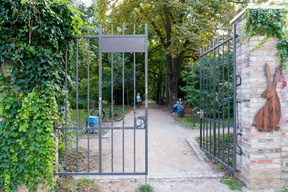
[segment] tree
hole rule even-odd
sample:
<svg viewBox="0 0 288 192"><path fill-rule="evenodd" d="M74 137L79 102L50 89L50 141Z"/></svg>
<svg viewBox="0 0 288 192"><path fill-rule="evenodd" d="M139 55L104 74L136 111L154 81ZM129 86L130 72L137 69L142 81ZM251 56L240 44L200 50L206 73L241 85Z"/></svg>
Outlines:
<svg viewBox="0 0 288 192"><path fill-rule="evenodd" d="M102 18L102 23L108 22L129 23L137 21L144 23L148 23L152 30L156 35L161 45L165 50L167 76L167 80L169 92L169 107L172 107L173 103L177 100L178 84L180 70L184 61L194 60L198 60L198 51L201 44L203 42L209 37L214 34L216 30L228 24L228 22L232 16L236 14L235 7L233 4L227 1L216 1L212 0L204 1L199 1L193 0L189 1L181 0L183 1L163 0L155 1L147 0L143 1L137 0L129 0L118 3L112 3L111 8L112 10L109 15L106 14L108 9L107 1L99 0L98 3L100 14L99 18Z"/></svg>
<svg viewBox="0 0 288 192"><path fill-rule="evenodd" d="M169 94L169 107L171 108L173 103L177 100L177 92L180 70L184 62L199 60L199 48L206 42L211 39L218 29L222 29L227 27L231 27L229 22L237 13L235 4L239 4L238 9L242 9L248 5L248 3L257 3L266 2L269 0L242 0L238 1L228 0L209 0L205 1L193 0L180 0L176 1L172 0L159 0L155 1L149 0L128 0L120 2L116 1L101 0L97 0L98 8L98 17L102 19L102 24L109 23L148 23L152 32L156 35L161 45L165 50L166 61L167 79Z"/></svg>

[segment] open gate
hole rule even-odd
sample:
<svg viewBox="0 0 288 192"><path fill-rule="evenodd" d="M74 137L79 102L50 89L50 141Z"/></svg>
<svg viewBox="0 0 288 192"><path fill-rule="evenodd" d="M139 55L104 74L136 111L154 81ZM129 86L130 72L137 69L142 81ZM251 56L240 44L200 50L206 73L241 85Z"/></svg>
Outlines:
<svg viewBox="0 0 288 192"><path fill-rule="evenodd" d="M62 134L62 146L58 145L59 151L59 167L56 174L61 175L148 175L148 51L147 47L148 31L148 26L145 24L145 34L139 34L143 29L136 31L135 27L132 35L124 35L124 26L116 29L111 26L110 35L102 34L102 26L99 24L99 30L94 30L88 29L88 35L68 37L74 39L72 44L66 44L65 63L65 88L67 92L65 100L65 126L59 126L55 127L57 134ZM138 91L143 99L145 95L145 109L142 105L139 109L136 106L136 99ZM133 111L124 116L125 107L129 102L134 106ZM113 31L118 31L122 29L122 34L114 35ZM68 102L73 110L68 112ZM73 53L68 51L74 44ZM71 56L75 59L76 63L70 61ZM68 97L68 91L70 96L72 91L73 98ZM138 58L142 58L142 63L139 63ZM80 59L79 51L83 51Z"/></svg>
<svg viewBox="0 0 288 192"><path fill-rule="evenodd" d="M213 42L200 49L200 148L209 155L233 172L236 172L236 149L237 145L236 122L236 48L236 25L233 25L233 33L231 37L229 30L227 31L227 35L213 39Z"/></svg>

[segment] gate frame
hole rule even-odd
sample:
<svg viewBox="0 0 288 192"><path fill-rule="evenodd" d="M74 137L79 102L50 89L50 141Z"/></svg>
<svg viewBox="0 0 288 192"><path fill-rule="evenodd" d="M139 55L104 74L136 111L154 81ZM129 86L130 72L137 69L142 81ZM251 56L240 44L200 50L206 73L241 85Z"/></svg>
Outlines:
<svg viewBox="0 0 288 192"><path fill-rule="evenodd" d="M202 50L200 47L200 149L211 157L219 162L227 168L233 173L235 173L237 169L236 164L237 166L236 158L237 150L236 152L237 142L237 134L236 125L237 127L236 119L237 121L236 114L237 116L236 109L237 105L236 104L237 87L236 78L236 42L237 38L236 29L236 24L233 24L233 35L229 37L229 28L227 31L227 39L224 39L224 34L221 43L219 43L219 35L218 38L218 44L216 44L216 38L213 39L213 44L212 48L210 42L210 48L205 50L204 45ZM204 112L202 100L203 100L202 95L202 76L203 78L202 69L202 57L209 53L213 52L213 78L216 78L216 59L215 54L216 56L216 51L220 46L224 46L228 42L228 59L229 57L229 43L232 39L233 43L233 98L233 168L226 163L217 157L216 156L216 136L215 138L216 132L216 123L221 124L229 126L227 127L232 127L230 123L225 123L224 121L220 121L216 120L216 110L215 106L216 102L215 98L216 86L215 82L213 82L213 119L208 118L204 117ZM210 133L211 131L211 125L213 122L213 140L214 138L213 144L214 150L212 154L203 147L202 142L203 134L202 136L203 124L202 120L206 120L206 121L210 122ZM228 60L228 66L229 64L229 58ZM229 133L229 128L228 129L228 135ZM229 135L228 138L229 141ZM210 65L211 67L211 62ZM229 112L228 115L229 117ZM229 151L228 154L229 156Z"/></svg>
<svg viewBox="0 0 288 192"><path fill-rule="evenodd" d="M123 35L113 35L113 25L111 25L112 33L111 35L102 35L102 25L99 25L99 35L90 35L88 28L88 35L74 36L68 38L76 39L76 79L77 83L76 94L76 120L76 127L68 127L67 122L67 112L68 96L66 93L65 100L65 127L54 127L55 131L58 130L65 130L65 172L58 172L58 167L55 174L60 176L65 175L144 175L148 176L148 49L147 45L148 39L148 26L149 25L145 24L145 35L136 35L135 24L134 25L134 35L124 35L124 24L123 27ZM87 50L89 59L89 53L90 39L95 39L99 38L99 100L99 111L102 111L102 53L111 53L112 58L111 63L112 63L111 78L113 77L113 53L123 53L123 69L122 73L123 89L122 97L123 109L124 109L124 84L125 86L124 77L124 53L133 53L134 61L134 127L124 127L124 110L123 111L123 123L122 127L115 127L113 124L113 112L112 115L111 126L107 127L102 127L102 116L99 112L99 121L97 127L89 127L89 122L87 127L80 127L78 123L78 62L78 38L88 38L88 46ZM136 124L137 119L135 110L136 92L136 60L135 53L138 52L145 52L145 117L138 117L144 122L144 126L141 130L145 129L145 172L136 172L135 147L135 131L140 129ZM102 130L123 130L123 138L122 142L123 146L122 151L123 149L123 172L113 172L113 146L111 146L111 172L102 172L102 138L101 134ZM88 172L78 172L78 130L82 130L84 129L88 131ZM77 172L67 172L67 130L76 130L77 138ZM90 172L89 167L89 130L98 130L99 140L99 172ZM134 130L134 172L125 172L124 147L124 130ZM140 38L144 39L144 49L140 50L138 46L134 44L134 48L130 49L128 45L113 51L108 51L102 50L104 38L126 39L136 39ZM66 39L65 62L65 91L69 92L68 91L67 82L68 71L67 73L67 66L68 62L67 58L68 52L67 39ZM87 105L87 109L88 123L89 121L90 112L89 105L89 76L90 78L89 70L90 64L88 58L88 86ZM113 101L113 79L112 78L111 84L111 100ZM113 102L111 104L111 112L113 109ZM58 147L56 153L56 157L58 157ZM109 43L105 44L109 49ZM137 51L132 51L135 49ZM58 164L56 161L56 165Z"/></svg>

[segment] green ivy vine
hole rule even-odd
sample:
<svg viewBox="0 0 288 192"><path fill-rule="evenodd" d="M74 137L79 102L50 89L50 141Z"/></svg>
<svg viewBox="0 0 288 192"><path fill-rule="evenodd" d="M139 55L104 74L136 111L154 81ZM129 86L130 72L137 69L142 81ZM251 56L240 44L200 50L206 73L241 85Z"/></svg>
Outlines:
<svg viewBox="0 0 288 192"><path fill-rule="evenodd" d="M250 9L245 12L244 17L246 17L246 21L244 25L244 32L247 36L245 41L249 41L252 36L259 35L266 36L258 45L254 47L251 51L257 50L259 48L265 43L268 38L274 37L278 38L278 42L277 47L279 51L279 55L281 66L282 64L283 69L287 69L288 49L288 38L287 17L288 11L285 9L263 9L259 8L257 9Z"/></svg>
<svg viewBox="0 0 288 192"><path fill-rule="evenodd" d="M54 122L59 120L58 110L55 97L56 93L50 84L44 86L33 89L30 93L26 94L22 93L18 94L11 90L7 90L1 95L0 112L4 117L0 125L0 152L1 150L0 157L1 162L0 167L0 184L4 185L5 191L16 191L19 185L24 184L33 191L36 191L38 183L44 183L48 188L52 188L55 182L54 177L55 147ZM4 90L2 86L0 90Z"/></svg>
<svg viewBox="0 0 288 192"><path fill-rule="evenodd" d="M65 37L70 36L82 25L81 20L75 16L75 11L69 8L64 0L0 0L0 116L4 118L0 123L0 190L3 189L7 192L16 191L19 185L25 184L30 191L36 191L39 183L43 182L48 189L53 190L54 181L55 147L55 142L54 127L55 123L61 124L61 112L64 99L64 73L65 69L64 60L65 47L66 41Z"/></svg>

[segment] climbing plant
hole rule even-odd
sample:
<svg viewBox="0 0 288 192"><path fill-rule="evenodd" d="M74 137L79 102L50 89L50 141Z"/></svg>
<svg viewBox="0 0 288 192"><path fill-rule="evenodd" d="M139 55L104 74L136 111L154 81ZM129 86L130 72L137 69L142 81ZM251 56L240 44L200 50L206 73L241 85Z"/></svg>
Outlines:
<svg viewBox="0 0 288 192"><path fill-rule="evenodd" d="M36 191L38 183L44 183L49 189L53 188L54 178L55 148L54 123L60 123L61 115L59 110L64 97L63 91L65 66L64 63L64 54L66 42L65 37L69 36L74 33L81 23L81 19L75 17L74 11L69 8L64 0L0 0L0 94L0 115L3 119L0 123L0 187L6 191L16 191L19 185L24 184L28 187L30 191Z"/></svg>
<svg viewBox="0 0 288 192"><path fill-rule="evenodd" d="M54 122L59 119L55 96L55 92L50 84L33 89L28 95L21 93L17 94L11 90L6 90L1 97L3 99L0 105L0 112L4 117L0 125L0 155L1 164L0 162L0 183L2 187L4 186L6 191L15 191L17 186L23 183L32 190L36 190L38 183L44 183L48 188L53 186L54 180L53 176L54 172L55 154L54 132L53 128ZM0 89L3 90L3 85Z"/></svg>
<svg viewBox="0 0 288 192"><path fill-rule="evenodd" d="M288 11L285 9L264 9L258 8L260 9L250 9L246 11L245 15L244 15L247 19L245 23L243 31L247 36L246 41L248 41L252 36L259 35L266 36L258 45L254 47L251 51L255 50L262 46L266 41L268 39L274 37L278 38L278 42L277 47L279 51L279 55L280 61L283 67L283 69L287 69L288 49L288 38L287 17Z"/></svg>

